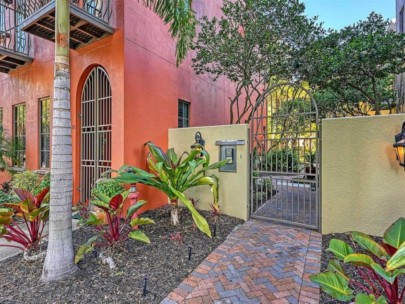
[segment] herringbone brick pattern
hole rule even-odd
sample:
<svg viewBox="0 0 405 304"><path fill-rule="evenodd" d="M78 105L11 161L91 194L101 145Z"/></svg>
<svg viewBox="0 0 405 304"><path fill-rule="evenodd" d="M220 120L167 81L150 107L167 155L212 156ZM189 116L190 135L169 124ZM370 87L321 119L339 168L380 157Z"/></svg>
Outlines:
<svg viewBox="0 0 405 304"><path fill-rule="evenodd" d="M166 304L183 303L187 304L214 303L308 303L319 303L319 288L309 281L309 275L320 271L321 235L315 232L303 229L293 228L256 220L250 220L229 236L226 241L215 250L172 292L160 304Z"/></svg>

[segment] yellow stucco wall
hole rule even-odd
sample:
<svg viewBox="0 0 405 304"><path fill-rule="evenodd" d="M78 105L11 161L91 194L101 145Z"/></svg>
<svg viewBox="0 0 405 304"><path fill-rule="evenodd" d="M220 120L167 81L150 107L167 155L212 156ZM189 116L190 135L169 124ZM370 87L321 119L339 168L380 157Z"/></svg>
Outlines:
<svg viewBox="0 0 405 304"><path fill-rule="evenodd" d="M396 115L327 119L322 121L322 234L357 230L374 235L382 235L385 229L400 216L405 217L405 174L404 169L400 167L395 157L395 152L392 146L394 142L394 135L400 131L405 118L404 114Z"/></svg>
<svg viewBox="0 0 405 304"><path fill-rule="evenodd" d="M190 146L195 142L194 138L196 132L200 131L205 141L205 148L210 153L211 159L211 163L218 161L220 148L214 144L219 140L244 140L246 144L237 146L237 173L227 173L216 170L208 174L214 174L218 177L220 182L219 195L219 204L221 209L225 214L239 218L244 220L248 220L248 191L249 179L248 170L249 166L248 147L248 125L225 125L223 126L201 127L178 129L169 129L169 147L173 147L177 153L190 150ZM209 204L212 203L212 194L207 186L198 186L186 192L187 196L200 199L199 208L205 210L209 210Z"/></svg>

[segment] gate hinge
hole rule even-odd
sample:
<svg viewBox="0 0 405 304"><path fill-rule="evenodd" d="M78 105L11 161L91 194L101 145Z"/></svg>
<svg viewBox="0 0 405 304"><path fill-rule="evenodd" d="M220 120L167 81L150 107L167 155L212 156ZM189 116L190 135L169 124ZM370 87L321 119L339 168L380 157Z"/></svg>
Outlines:
<svg viewBox="0 0 405 304"><path fill-rule="evenodd" d="M78 117L81 118L82 116L82 114L80 113L78 113Z"/></svg>

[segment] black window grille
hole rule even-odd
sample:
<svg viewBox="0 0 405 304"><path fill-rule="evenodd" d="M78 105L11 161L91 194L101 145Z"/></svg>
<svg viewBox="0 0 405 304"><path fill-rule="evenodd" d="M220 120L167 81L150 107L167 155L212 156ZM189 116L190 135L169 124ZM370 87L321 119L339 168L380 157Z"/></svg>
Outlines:
<svg viewBox="0 0 405 304"><path fill-rule="evenodd" d="M178 127L181 128L189 127L190 125L190 112L189 114L190 107L190 103L182 100L179 100L178 105Z"/></svg>
<svg viewBox="0 0 405 304"><path fill-rule="evenodd" d="M40 164L41 168L50 168L50 99L51 98L47 97L40 100Z"/></svg>
<svg viewBox="0 0 405 304"><path fill-rule="evenodd" d="M26 104L22 104L14 106L14 120L13 137L15 148L15 161L14 166L25 166L25 161L26 139Z"/></svg>

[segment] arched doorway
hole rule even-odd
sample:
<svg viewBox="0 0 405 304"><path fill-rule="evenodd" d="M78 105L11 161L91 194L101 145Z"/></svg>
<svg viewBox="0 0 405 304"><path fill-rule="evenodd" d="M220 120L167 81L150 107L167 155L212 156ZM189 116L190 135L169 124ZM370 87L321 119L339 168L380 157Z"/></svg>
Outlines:
<svg viewBox="0 0 405 304"><path fill-rule="evenodd" d="M81 129L80 188L80 198L82 202L90 198L92 188L97 179L101 177L105 172L111 169L111 146L112 124L112 96L111 87L108 75L102 67L94 67L91 71L87 78L83 87L81 98Z"/></svg>
<svg viewBox="0 0 405 304"><path fill-rule="evenodd" d="M273 221L311 228L319 230L320 201L320 124L316 102L306 88L293 84L286 83L273 86L269 89L267 97L260 102L254 109L250 124L251 181L251 194L250 213L253 218L269 219Z"/></svg>

